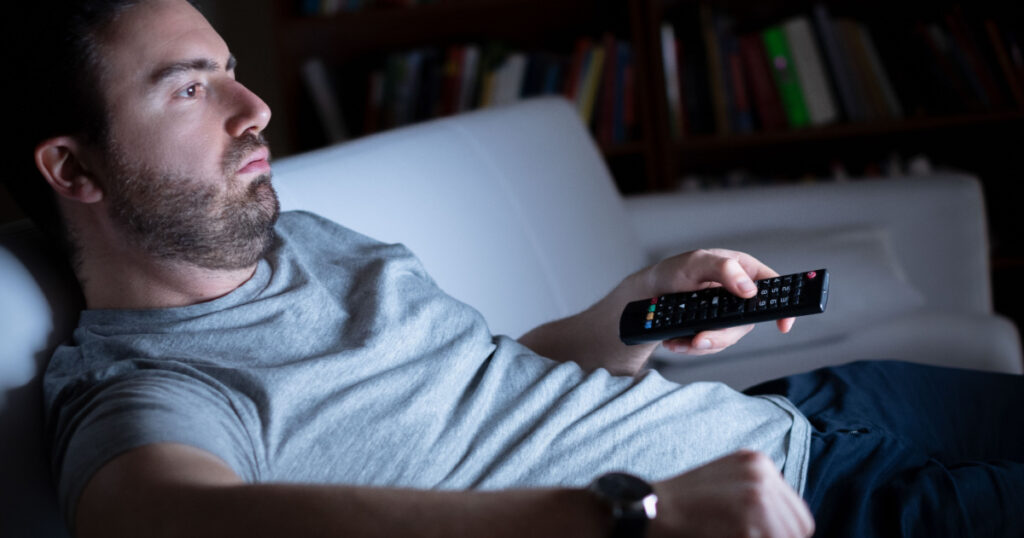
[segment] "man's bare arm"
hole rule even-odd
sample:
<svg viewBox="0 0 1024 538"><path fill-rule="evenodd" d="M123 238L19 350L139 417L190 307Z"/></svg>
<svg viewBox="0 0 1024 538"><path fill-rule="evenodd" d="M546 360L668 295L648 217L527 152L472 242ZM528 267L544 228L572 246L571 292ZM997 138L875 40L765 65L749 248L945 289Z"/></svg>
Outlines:
<svg viewBox="0 0 1024 538"><path fill-rule="evenodd" d="M75 522L76 536L108 538L162 536L216 537L347 536L369 537L418 536L603 536L610 522L598 502L581 489L541 489L488 492L443 491L291 484L246 484L220 460L207 452L185 445L164 443L149 445L123 454L101 468L87 485L79 501Z"/></svg>
<svg viewBox="0 0 1024 538"><path fill-rule="evenodd" d="M776 272L747 254L718 249L688 252L668 259L629 276L605 298L579 314L543 325L522 336L519 341L539 354L558 360L575 361L588 370L603 367L616 374L634 375L641 369L658 343L625 346L618 338L618 321L623 309L628 302L673 292L694 290L713 285L722 285L734 294L750 298L757 292L753 280L776 276ZM749 325L713 331L704 331L690 338L669 341L664 344L671 350L696 355L718 352L732 345L752 329ZM788 332L794 322L792 318L777 321L779 331Z"/></svg>
<svg viewBox="0 0 1024 538"><path fill-rule="evenodd" d="M537 536L607 536L611 526L610 513L582 489L539 489L484 492L419 490L295 484L244 484L232 470L211 454L185 445L164 443L139 448L121 455L102 467L86 486L78 505L75 527L77 537L136 538L163 536L215 537L346 536L362 537L389 536ZM651 538L674 536L710 537L755 534L766 537L809 537L815 525L805 503L786 483L767 456L743 450L654 485L659 500L659 513L649 531Z"/></svg>

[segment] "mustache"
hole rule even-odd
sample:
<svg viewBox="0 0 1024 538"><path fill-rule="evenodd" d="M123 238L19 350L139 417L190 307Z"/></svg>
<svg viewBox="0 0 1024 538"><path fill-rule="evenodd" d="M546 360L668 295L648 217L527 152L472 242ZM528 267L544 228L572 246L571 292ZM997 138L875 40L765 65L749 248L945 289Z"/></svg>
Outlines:
<svg viewBox="0 0 1024 538"><path fill-rule="evenodd" d="M249 133L241 137L233 140L225 152L222 162L223 171L225 175L232 175L241 167L243 159L247 158L253 151L263 148L268 147L267 139L260 133Z"/></svg>

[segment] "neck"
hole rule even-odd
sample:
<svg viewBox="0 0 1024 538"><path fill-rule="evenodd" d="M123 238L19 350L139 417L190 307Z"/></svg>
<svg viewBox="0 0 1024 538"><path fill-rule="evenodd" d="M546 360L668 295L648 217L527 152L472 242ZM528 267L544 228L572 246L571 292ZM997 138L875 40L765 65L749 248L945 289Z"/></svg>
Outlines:
<svg viewBox="0 0 1024 538"><path fill-rule="evenodd" d="M205 302L226 295L249 280L256 270L256 264L239 269L221 270L204 268L185 262L157 259L128 246L117 233L113 233L108 222L95 222L93 230L99 228L109 233L80 235L76 237L80 254L75 270L89 309L150 309L186 306Z"/></svg>
<svg viewBox="0 0 1024 538"><path fill-rule="evenodd" d="M83 261L77 272L81 283L87 307L91 309L148 309L186 306L205 302L226 295L246 282L255 272L255 266L234 270L211 270L180 262L156 262L152 260L119 257L112 259L99 258L94 261Z"/></svg>

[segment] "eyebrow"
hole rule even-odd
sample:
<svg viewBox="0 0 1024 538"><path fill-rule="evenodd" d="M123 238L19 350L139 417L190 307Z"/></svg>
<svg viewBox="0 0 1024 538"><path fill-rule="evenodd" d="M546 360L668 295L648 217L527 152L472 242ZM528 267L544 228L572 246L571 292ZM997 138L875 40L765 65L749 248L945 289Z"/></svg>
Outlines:
<svg viewBox="0 0 1024 538"><path fill-rule="evenodd" d="M204 58L196 58L172 63L161 67L153 72L149 77L152 84L157 85L164 81L181 73L195 71L200 71L215 72L220 70L220 64L212 59ZM226 63L225 71L233 71L237 64L237 61L234 55L230 55Z"/></svg>

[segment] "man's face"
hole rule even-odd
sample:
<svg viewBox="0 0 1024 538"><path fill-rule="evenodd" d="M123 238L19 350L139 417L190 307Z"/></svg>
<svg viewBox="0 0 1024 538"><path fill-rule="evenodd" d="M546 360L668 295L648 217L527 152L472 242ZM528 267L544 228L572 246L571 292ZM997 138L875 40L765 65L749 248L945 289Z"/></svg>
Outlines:
<svg viewBox="0 0 1024 538"><path fill-rule="evenodd" d="M149 0L126 11L100 35L101 83L108 115L109 135L105 145L101 181L112 222L119 227L134 247L155 258L185 262L212 269L238 269L252 266L270 246L279 206L270 181L269 154L261 134L270 118L269 107L234 79L234 61L225 43L201 15L183 0Z"/></svg>

